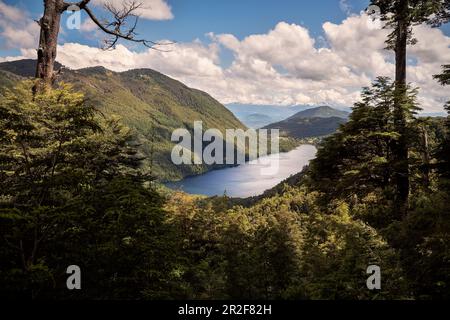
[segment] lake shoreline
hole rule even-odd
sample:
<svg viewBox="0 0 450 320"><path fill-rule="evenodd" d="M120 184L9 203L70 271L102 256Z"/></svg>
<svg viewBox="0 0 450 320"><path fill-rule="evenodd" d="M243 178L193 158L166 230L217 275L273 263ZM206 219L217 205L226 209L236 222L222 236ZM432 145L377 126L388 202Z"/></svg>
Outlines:
<svg viewBox="0 0 450 320"><path fill-rule="evenodd" d="M224 168L211 170L203 174L185 178L176 182L167 182L162 185L172 190L185 192L192 195L215 196L220 196L225 195L235 198L247 198L261 195L266 191L272 188L287 178L300 172L315 157L317 150L316 146L311 144L301 144L296 148L288 152L283 152L276 154L268 155L245 163L240 165ZM267 164L261 164L261 159L265 159L272 165L275 161L279 161L279 167L276 173L271 175L262 175L260 171L267 167Z"/></svg>

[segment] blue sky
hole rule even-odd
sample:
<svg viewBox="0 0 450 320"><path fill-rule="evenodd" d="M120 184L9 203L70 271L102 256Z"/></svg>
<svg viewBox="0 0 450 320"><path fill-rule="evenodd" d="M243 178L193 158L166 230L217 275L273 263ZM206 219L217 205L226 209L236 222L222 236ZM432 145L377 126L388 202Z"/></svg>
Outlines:
<svg viewBox="0 0 450 320"><path fill-rule="evenodd" d="M182 41L189 41L197 37L201 37L205 32L224 33L231 33L241 39L251 34L263 33L272 28L277 22L282 21L305 25L317 36L322 34L322 23L326 21L340 22L347 16L339 7L339 1L333 0L310 1L288 0L277 1L269 0L229 0L225 1L197 0L173 0L169 2L172 6L175 19L169 22L157 23L152 26L156 37L174 39ZM354 1L358 4L357 11L364 7L366 1Z"/></svg>
<svg viewBox="0 0 450 320"><path fill-rule="evenodd" d="M156 39L173 39L177 41L190 41L196 38L201 38L207 32L222 33L231 33L240 38L253 34L265 32L274 26L279 20L308 26L314 35L320 35L322 31L322 23L326 21L341 22L347 15L341 9L339 0L205 0L168 0L174 16L173 20L157 21L142 20L140 26L140 32L151 36ZM34 18L38 18L42 12L42 1L30 0L3 0L7 4L17 6L30 12ZM367 7L369 1L361 0L347 0L353 12L358 12Z"/></svg>
<svg viewBox="0 0 450 320"><path fill-rule="evenodd" d="M152 40L172 40L178 42L168 53L156 52L135 44L122 42L114 52L102 52L98 47L103 35L94 29L68 30L63 26L59 39L58 60L72 68L79 68L101 65L116 71L142 67L155 69L192 86L208 92L223 103L268 104L286 105L305 104L312 105L327 104L338 107L348 107L359 98L360 87L368 85L376 76L393 76L393 63L392 54L384 50L385 30L375 30L368 25L367 16L361 13L370 3L366 0L140 0L153 9L142 14L137 31L140 37ZM425 111L440 112L448 94L432 78L432 74L439 72L441 64L450 63L450 24L436 30L421 25L415 32L420 43L409 50L409 81L422 88L421 95ZM0 61L34 57L38 34L37 24L32 21L42 15L42 0L0 0ZM99 17L106 15L96 4L105 0L92 0L90 6ZM87 23L89 18L83 13L82 22Z"/></svg>
<svg viewBox="0 0 450 320"><path fill-rule="evenodd" d="M346 18L348 12L345 13L339 0L256 0L167 0L171 7L174 18L169 20L155 21L141 19L138 29L139 33L151 39L168 39L180 42L188 42L198 38L207 42L206 34L212 32L216 34L227 33L233 34L240 39L252 34L265 33L280 21L307 26L313 37L323 36L322 24L326 21L338 23ZM9 5L15 6L29 12L33 19L38 19L42 13L42 1L30 0L4 0L3 2ZM63 40L95 45L95 40L90 40L75 31L68 31ZM347 0L349 11L357 13L366 8L370 1L364 0ZM0 56L10 55L18 51L3 48ZM99 9L93 8L100 15Z"/></svg>
<svg viewBox="0 0 450 320"><path fill-rule="evenodd" d="M345 1L339 0L277 0L167 0L173 11L174 19L161 21L152 21L141 19L139 27L139 32L155 39L171 39L182 42L191 41L197 38L203 38L207 32L222 33L231 33L240 38L253 34L263 33L270 29L279 21L300 24L308 27L312 35L317 37L323 35L322 24L326 21L337 23L345 19L349 12L358 13L366 8L369 4L369 0L349 0ZM37 19L42 14L42 1L30 0L4 0L5 4L14 5L30 12L33 18ZM72 33L68 40L84 41L76 33ZM450 25L442 27L446 34L450 35ZM347 4L348 11L344 12L342 3Z"/></svg>

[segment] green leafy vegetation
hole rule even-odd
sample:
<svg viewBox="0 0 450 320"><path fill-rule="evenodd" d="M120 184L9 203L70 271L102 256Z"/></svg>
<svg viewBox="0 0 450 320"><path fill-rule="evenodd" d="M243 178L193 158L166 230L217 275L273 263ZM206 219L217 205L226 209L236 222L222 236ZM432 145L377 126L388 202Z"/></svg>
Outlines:
<svg viewBox="0 0 450 320"><path fill-rule="evenodd" d="M449 131L443 119L422 119L414 117L414 113L418 108L416 97L417 90L409 87L403 96L402 105L406 118L408 158L409 183L411 187L408 206L405 211L397 206L395 176L398 169L394 156L397 141L401 136L395 123L396 113L394 106L398 92L392 82L386 78L379 78L371 87L363 90L361 103L356 103L348 123L342 126L339 132L325 140L307 174L310 188L320 192L323 204L341 200L348 205L352 217L360 219L375 228L399 254L398 258L408 281L409 289L414 298L448 298L449 275L448 271L450 266L449 253L450 221L449 190L447 184L448 167L442 165L448 158L448 153L442 152L449 136Z"/></svg>
<svg viewBox="0 0 450 320"><path fill-rule="evenodd" d="M145 295L152 297L164 297L165 293L162 284L167 285L170 276L162 261L166 261L164 246L168 245L161 198L150 186L144 187L142 182L149 179L139 173L140 156L130 143L132 139L130 131L115 119L106 119L97 114L93 106L86 101L83 95L75 92L66 84L53 90L35 95L31 92L33 82L23 82L0 98L0 160L0 226L2 238L0 279L2 297L47 298L78 298L65 288L65 271L69 264L78 263L85 271L86 298L131 298L140 282L145 288ZM158 252L152 250L156 247L161 248Z"/></svg>
<svg viewBox="0 0 450 320"><path fill-rule="evenodd" d="M340 125L346 122L346 120L341 118L334 117L330 118L308 118L290 119L264 127L266 129L280 129L280 135L284 137L291 137L299 139L310 138L330 135L338 129Z"/></svg>
<svg viewBox="0 0 450 320"><path fill-rule="evenodd" d="M172 214L171 222L180 229L184 245L184 252L189 253L189 260L192 265L184 272L185 280L189 280L193 298L272 299L349 299L402 298L402 290L404 282L400 268L397 264L395 252L374 230L363 222L350 218L347 205L341 204L324 211L317 205L317 193L311 193L302 188L286 187L282 195L266 198L250 208L236 207L227 210L228 198L216 198L210 201L181 194L174 194L166 207ZM367 263L381 264L386 271L385 288L381 294L368 291L365 283Z"/></svg>
<svg viewBox="0 0 450 320"><path fill-rule="evenodd" d="M317 193L307 193L303 188L286 190L283 195L263 200L252 208L230 207L226 197L211 200L179 194L160 195L138 169L142 159L133 145L130 131L117 120L100 117L86 99L67 85L35 95L31 93L32 82L24 82L12 90L8 90L0 101L2 119L0 126L2 166L0 220L3 240L0 252L2 264L0 278L3 296L42 299L125 299L212 298L371 298L370 291L359 291L364 282L365 261L380 263L388 269L386 297L399 297L399 277L394 252L373 229L361 222L351 220L344 205L338 206L334 215L323 214L316 204ZM65 289L65 267L76 262L83 269L83 290L78 293Z"/></svg>
<svg viewBox="0 0 450 320"><path fill-rule="evenodd" d="M135 134L117 118L100 114L95 106L100 102L62 83L55 88L32 95L32 81L21 82L12 89L5 89L0 97L0 228L2 236L0 250L0 292L2 296L41 299L398 299L449 299L450 278L450 187L449 152L450 127L448 119L418 118L417 89L407 85L401 93L394 82L387 78L378 78L371 87L363 89L360 101L355 104L348 120L338 131L321 142L317 157L307 169L257 199L237 200L226 196L207 198L157 188L150 175L144 175L145 157L136 142ZM406 207L398 207L398 159L395 155L400 138L406 143L409 192ZM83 290L68 291L66 287L66 268L74 263L82 268ZM368 265L379 265L382 273L382 290L367 290ZM79 77L109 77L98 70L87 69ZM448 67L437 78L444 85L448 85ZM397 126L399 102L406 123ZM139 76L132 73L126 82L138 81ZM116 81L127 74L110 74ZM112 83L97 79L96 85Z"/></svg>

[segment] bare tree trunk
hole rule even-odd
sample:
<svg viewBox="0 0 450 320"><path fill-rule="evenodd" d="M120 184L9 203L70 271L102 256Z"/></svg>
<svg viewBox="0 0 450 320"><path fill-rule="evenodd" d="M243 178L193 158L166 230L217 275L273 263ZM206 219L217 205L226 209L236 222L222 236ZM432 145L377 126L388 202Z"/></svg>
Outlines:
<svg viewBox="0 0 450 320"><path fill-rule="evenodd" d="M397 32L395 49L396 67L396 77L395 81L396 87L396 95L394 108L395 120L395 125L400 137L395 146L394 154L395 160L395 173L397 189L397 202L399 209L403 212L407 207L410 186L409 179L409 167L407 133L407 125L406 114L407 110L404 109L404 101L406 94L406 77L407 55L407 48L409 24L407 20L408 8L408 0L400 0L397 15L398 19L397 26Z"/></svg>
<svg viewBox="0 0 450 320"><path fill-rule="evenodd" d="M48 86L51 85L54 77L54 65L56 58L58 37L60 26L61 16L64 6L64 0L44 0L44 5L45 7L43 16L39 22L41 29L40 34L39 47L37 51L37 57L36 78L41 79L44 86Z"/></svg>
<svg viewBox="0 0 450 320"><path fill-rule="evenodd" d="M43 0L44 4L44 12L43 17L39 20L40 30L40 34L39 47L37 51L37 64L35 78L42 80L37 82L33 89L34 93L52 85L55 75L54 66L56 62L58 38L62 13L73 5L76 5L80 10L84 10L93 22L112 39L106 40L107 48L114 48L120 38L122 39L138 43L150 48L154 48L163 44L143 39L135 39L136 34L135 30L137 21L136 11L141 8L141 3L133 1L123 1L122 5L117 8L109 3L105 4L105 9L110 13L112 17L111 21L105 23L99 20L87 6L92 0L83 0L76 2L66 2L63 0ZM121 28L121 26L130 26L127 28Z"/></svg>

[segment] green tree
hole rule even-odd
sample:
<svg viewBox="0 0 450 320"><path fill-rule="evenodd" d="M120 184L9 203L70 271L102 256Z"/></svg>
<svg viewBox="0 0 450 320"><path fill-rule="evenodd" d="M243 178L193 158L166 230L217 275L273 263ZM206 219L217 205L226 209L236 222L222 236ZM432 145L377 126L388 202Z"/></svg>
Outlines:
<svg viewBox="0 0 450 320"><path fill-rule="evenodd" d="M402 134L398 132L395 123L395 103L397 92L394 83L387 78L380 77L373 84L371 88L364 88L362 92L362 101L355 104L353 111L348 122L340 128L339 132L325 140L318 152L316 159L312 161L310 173L313 185L326 194L328 200L338 197L343 197L347 199L361 199L373 192L389 196L392 192L392 185L395 180L396 168L395 152L396 144ZM403 103L408 108L407 119L408 129L412 126L415 112L419 109L416 100L417 90L409 87ZM409 146L413 137L408 135L407 146Z"/></svg>
<svg viewBox="0 0 450 320"><path fill-rule="evenodd" d="M408 214L401 223L395 223L390 227L391 241L399 250L401 262L411 290L416 299L450 299L450 293L450 198L448 190L438 190L425 195L416 196L412 198L411 208Z"/></svg>
<svg viewBox="0 0 450 320"><path fill-rule="evenodd" d="M220 236L224 217L220 202L213 199L207 201L198 197L177 192L170 195L166 205L166 209L169 213L169 222L176 232L177 250L178 263L177 268L180 286L182 290L183 297L187 299L222 299L227 297L224 290L225 282L223 274L223 257L220 253Z"/></svg>
<svg viewBox="0 0 450 320"><path fill-rule="evenodd" d="M447 134L445 140L442 142L438 157L439 157L440 161L440 172L443 177L448 180L450 179L450 101L448 101L444 107L448 111L449 115L447 119L446 125L447 129ZM450 85L450 65L443 65L443 73L439 75L435 75L434 78L438 80L444 87Z"/></svg>
<svg viewBox="0 0 450 320"><path fill-rule="evenodd" d="M396 93L394 103L394 124L399 135L393 146L393 155L395 162L395 176L397 188L397 204L399 211L405 214L410 190L410 182L408 150L408 130L407 120L409 112L407 102L407 48L408 44L413 45L418 41L413 37L412 26L424 23L427 23L434 26L438 26L448 21L450 17L450 1L446 0L372 0L371 4L380 7L382 18L386 23L386 28L393 29L386 42L388 49L394 50L396 67L395 70L395 87Z"/></svg>
<svg viewBox="0 0 450 320"><path fill-rule="evenodd" d="M174 251L170 249L171 232L165 223L162 198L150 187L144 187L143 181L148 179L139 173L140 156L133 147L131 132L116 119L104 119L97 114L94 107L80 94L73 91L68 85L62 84L57 89L31 94L32 82L24 82L0 97L0 192L1 264L0 281L3 295L37 298L150 298L168 296L166 289L171 285L171 260L167 255ZM66 268L74 263L81 266L86 288L81 292L70 292L65 288Z"/></svg>

